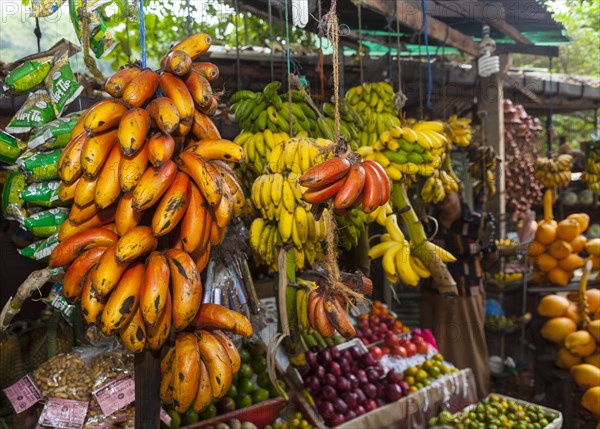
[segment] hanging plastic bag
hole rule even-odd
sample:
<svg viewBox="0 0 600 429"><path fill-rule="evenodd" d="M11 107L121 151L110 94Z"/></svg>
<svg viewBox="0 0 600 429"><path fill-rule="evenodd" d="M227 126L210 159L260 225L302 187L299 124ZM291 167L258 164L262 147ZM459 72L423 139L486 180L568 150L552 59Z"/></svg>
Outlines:
<svg viewBox="0 0 600 429"><path fill-rule="evenodd" d="M21 195L22 200L28 203L44 207L55 207L61 205L59 197L60 181L51 181L49 182L43 182L31 184L24 189Z"/></svg>
<svg viewBox="0 0 600 429"><path fill-rule="evenodd" d="M55 120L46 124L39 128L35 129L27 144L28 149L49 149L64 148L68 143L70 139L70 133L77 122L81 113L77 112Z"/></svg>
<svg viewBox="0 0 600 429"><path fill-rule="evenodd" d="M67 106L76 99L79 94L83 91L83 87L76 81L69 62L68 52L63 52L57 59L50 72L45 79L45 85L50 97L56 116L60 117Z"/></svg>
<svg viewBox="0 0 600 429"><path fill-rule="evenodd" d="M44 239L40 240L33 243L21 249L17 249L20 255L30 259L40 261L45 259L49 257L52 251L59 243L58 237L58 233Z"/></svg>
<svg viewBox="0 0 600 429"><path fill-rule="evenodd" d="M27 214L22 197L22 193L26 186L25 174L19 172L13 172L8 175L2 193L2 212L5 218L11 220L23 221Z"/></svg>
<svg viewBox="0 0 600 429"><path fill-rule="evenodd" d="M4 162L8 164L13 164L23 151L25 149L26 145L19 140L13 136L1 130L0 131L0 162Z"/></svg>
<svg viewBox="0 0 600 429"><path fill-rule="evenodd" d="M49 94L46 90L39 90L30 94L25 102L7 126L6 131L10 133L20 134L29 132L34 128L39 127L51 121L56 117Z"/></svg>
<svg viewBox="0 0 600 429"><path fill-rule="evenodd" d="M65 0L32 0L31 4L32 10L32 16L37 18L50 16L51 15L58 11L63 4Z"/></svg>
<svg viewBox="0 0 600 429"><path fill-rule="evenodd" d="M31 179L35 181L44 181L58 179L57 165L63 149L57 149L50 152L29 152L24 154L16 161L16 165Z"/></svg>
<svg viewBox="0 0 600 429"><path fill-rule="evenodd" d="M85 12L90 14L89 42L91 50L93 51L96 58L100 58L108 54L117 44L101 17L99 13L94 9L101 5L96 1L92 1L94 7L87 7ZM82 5L81 0L69 0L69 13L78 38L82 42L83 31L82 30L82 23L79 16L78 10Z"/></svg>
<svg viewBox="0 0 600 429"><path fill-rule="evenodd" d="M24 220L24 226L31 231L34 236L42 238L48 237L58 232L61 226L68 218L69 211L65 208L53 208L48 210L33 214Z"/></svg>
<svg viewBox="0 0 600 429"><path fill-rule="evenodd" d="M44 80L50 71L54 59L53 56L48 56L43 58L27 61L9 73L5 80L5 87L8 92L15 94L24 93L32 90L44 82Z"/></svg>

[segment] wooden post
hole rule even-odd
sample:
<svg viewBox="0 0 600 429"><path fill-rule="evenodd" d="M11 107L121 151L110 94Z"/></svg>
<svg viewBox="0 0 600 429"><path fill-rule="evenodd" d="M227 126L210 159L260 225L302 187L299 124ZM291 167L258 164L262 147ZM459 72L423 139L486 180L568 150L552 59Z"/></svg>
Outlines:
<svg viewBox="0 0 600 429"><path fill-rule="evenodd" d="M485 135L485 144L491 146L499 158L505 160L504 124L503 113L503 104L504 100L503 91L503 81L502 77L509 66L510 60L508 54L500 56L501 62L500 72L486 78L481 77L481 88L479 102L479 112L486 112L485 116L482 118ZM503 162L499 164L499 170L497 176L497 192L495 196L489 198L487 207L488 211L494 215L496 221L498 237L504 237L506 233L506 220L505 167Z"/></svg>
<svg viewBox="0 0 600 429"><path fill-rule="evenodd" d="M160 402L160 352L146 349L140 353L136 353L134 358L135 380L135 429L160 429L160 411L161 407Z"/></svg>

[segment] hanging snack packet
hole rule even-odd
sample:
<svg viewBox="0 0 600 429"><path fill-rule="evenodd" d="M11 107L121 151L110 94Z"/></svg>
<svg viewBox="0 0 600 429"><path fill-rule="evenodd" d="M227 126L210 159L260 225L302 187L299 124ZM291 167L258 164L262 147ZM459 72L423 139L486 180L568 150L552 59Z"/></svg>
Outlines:
<svg viewBox="0 0 600 429"><path fill-rule="evenodd" d="M19 158L16 163L28 176L35 181L45 181L54 179L58 179L57 164L63 149L57 149L51 152L28 152Z"/></svg>
<svg viewBox="0 0 600 429"><path fill-rule="evenodd" d="M23 248L18 250L19 254L30 259L35 260L42 260L50 256L52 251L59 243L58 236L58 232L45 239L40 240L33 243Z"/></svg>
<svg viewBox="0 0 600 429"><path fill-rule="evenodd" d="M25 149L26 145L19 140L13 136L1 130L0 131L0 161L9 164L13 164Z"/></svg>
<svg viewBox="0 0 600 429"><path fill-rule="evenodd" d="M27 144L28 149L33 149L37 148L42 149L49 149L64 148L70 140L70 133L80 117L80 111L55 120L46 124L41 127L36 129Z"/></svg>
<svg viewBox="0 0 600 429"><path fill-rule="evenodd" d="M50 97L56 116L60 117L65 108L83 91L83 87L75 80L73 72L70 66L68 54L65 52L58 57L51 70L45 78L45 85Z"/></svg>
<svg viewBox="0 0 600 429"><path fill-rule="evenodd" d="M30 91L42 83L50 71L54 57L50 56L43 58L27 61L9 73L5 80L6 88L7 91L16 94Z"/></svg>
<svg viewBox="0 0 600 429"><path fill-rule="evenodd" d="M51 121L56 117L49 94L46 90L39 90L29 94L28 98L10 122L6 128L7 132L18 134L28 132L34 128L39 127Z"/></svg>
<svg viewBox="0 0 600 429"><path fill-rule="evenodd" d="M89 37L90 47L96 58L100 58L108 54L117 44L110 32L108 30L98 11L87 8L85 12L90 14L91 20L89 31ZM82 5L82 0L69 0L69 11L72 22L80 42L82 42L82 24L79 19L78 10Z"/></svg>
<svg viewBox="0 0 600 429"><path fill-rule="evenodd" d="M51 209L34 214L26 218L24 222L24 226L33 233L34 236L42 238L48 237L53 234L57 233L61 226L68 217L69 210L65 208L53 208Z"/></svg>
<svg viewBox="0 0 600 429"><path fill-rule="evenodd" d="M25 218L27 214L24 205L24 201L22 198L22 193L26 186L25 174L19 172L13 172L8 175L2 194L2 212L6 219L21 221Z"/></svg>
<svg viewBox="0 0 600 429"><path fill-rule="evenodd" d="M32 0L31 4L32 10L32 16L37 18L50 16L51 15L60 9L65 0Z"/></svg>
<svg viewBox="0 0 600 429"><path fill-rule="evenodd" d="M61 205L61 201L59 198L60 181L51 181L49 182L45 182L35 183L28 186L22 191L21 198L28 203L44 207L55 207Z"/></svg>

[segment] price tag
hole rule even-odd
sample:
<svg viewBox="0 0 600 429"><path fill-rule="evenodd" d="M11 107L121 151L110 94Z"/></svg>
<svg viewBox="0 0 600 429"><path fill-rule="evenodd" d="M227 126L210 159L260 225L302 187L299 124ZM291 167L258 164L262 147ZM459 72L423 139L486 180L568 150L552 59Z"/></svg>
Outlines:
<svg viewBox="0 0 600 429"><path fill-rule="evenodd" d="M42 426L48 426L63 429L79 429L83 426L89 405L88 402L57 398L49 398L39 418L38 423Z"/></svg>
<svg viewBox="0 0 600 429"><path fill-rule="evenodd" d="M160 413L160 420L166 425L170 427L172 419L172 418L161 406Z"/></svg>
<svg viewBox="0 0 600 429"><path fill-rule="evenodd" d="M11 403L16 413L18 414L28 409L39 401L42 396L34 381L30 375L26 375L14 384L3 390Z"/></svg>
<svg viewBox="0 0 600 429"><path fill-rule="evenodd" d="M118 410L127 406L135 400L135 389L134 380L130 377L126 377L111 382L93 392L102 411L105 416L109 416Z"/></svg>

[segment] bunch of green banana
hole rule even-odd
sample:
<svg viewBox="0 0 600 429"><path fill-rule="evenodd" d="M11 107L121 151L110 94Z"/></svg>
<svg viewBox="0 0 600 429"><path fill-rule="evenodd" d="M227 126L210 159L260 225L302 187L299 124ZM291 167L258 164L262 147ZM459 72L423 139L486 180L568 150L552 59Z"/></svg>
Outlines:
<svg viewBox="0 0 600 429"><path fill-rule="evenodd" d="M392 87L388 84L384 82L379 82L375 83L367 83L351 88L346 95L346 99L351 106L361 118L363 124L360 136L359 146L374 146L382 133L394 126L400 126L400 121L398 117L398 111L394 104L394 92Z"/></svg>
<svg viewBox="0 0 600 429"><path fill-rule="evenodd" d="M250 246L276 271L277 250L275 245L294 244L297 269L301 269L312 264L323 257L321 242L325 239L326 229L325 216L321 217L319 221L315 220L311 212L311 206L302 199L303 189L297 181L302 174L313 166L325 160L332 153L327 148L333 143L324 139L295 138L276 144L267 161L267 172L261 175L254 181L251 191L252 202L262 217L255 218L250 228Z"/></svg>
<svg viewBox="0 0 600 429"><path fill-rule="evenodd" d="M499 332L510 333L515 331L525 324L531 319L531 313L527 313L521 316L512 316L509 318L503 315L492 315L488 314L485 318L485 328L491 331L495 332Z"/></svg>
<svg viewBox="0 0 600 429"><path fill-rule="evenodd" d="M497 190L496 181L497 157L492 147L477 145L475 146L470 146L468 150L468 155L470 163L469 169L471 177L475 179L474 186L474 195L479 195L483 190L484 185L487 188L489 196L494 196ZM484 170L484 164L485 166L485 173Z"/></svg>
<svg viewBox="0 0 600 429"><path fill-rule="evenodd" d="M348 250L358 245L358 241L361 235L371 221L369 215L365 214L362 210L355 209L345 216L336 216L336 221L338 229L338 235L339 243L344 249Z"/></svg>
<svg viewBox="0 0 600 429"><path fill-rule="evenodd" d="M466 147L470 145L472 138L471 120L466 118L458 118L455 114L446 121L444 128L444 132L449 141L457 146Z"/></svg>
<svg viewBox="0 0 600 429"><path fill-rule="evenodd" d="M561 154L553 158L537 158L535 162L535 170L534 177L543 185L548 188L555 187L567 187L571 181L571 170L573 166L573 159L571 155L567 154Z"/></svg>
<svg viewBox="0 0 600 429"><path fill-rule="evenodd" d="M346 139L349 145L352 149L356 149L360 143L360 138L363 126L363 121L361 117L349 103L345 99L340 99L339 105L340 119L340 132ZM332 103L326 102L322 106L322 110L324 114L323 118L319 117L317 120L318 132L319 136L333 141L334 137L335 121L334 123L335 113L335 108Z"/></svg>

